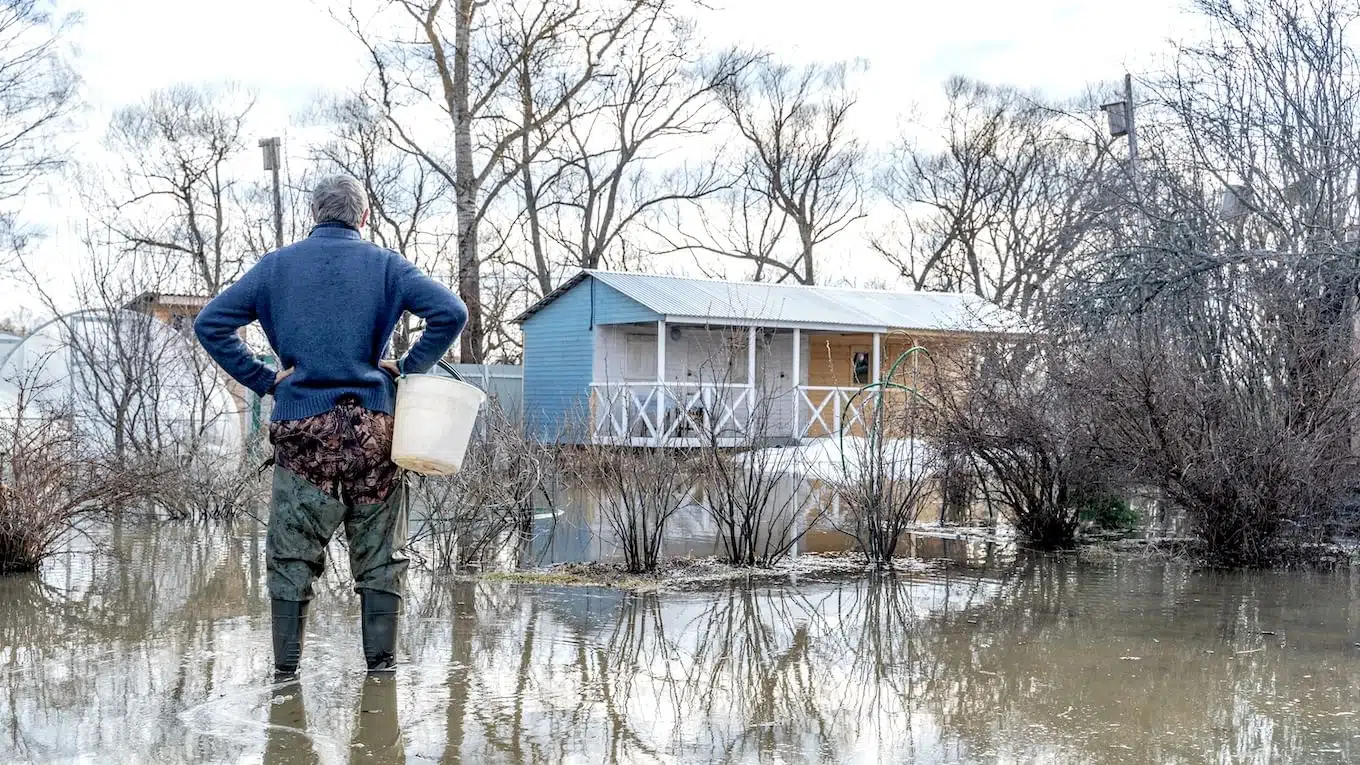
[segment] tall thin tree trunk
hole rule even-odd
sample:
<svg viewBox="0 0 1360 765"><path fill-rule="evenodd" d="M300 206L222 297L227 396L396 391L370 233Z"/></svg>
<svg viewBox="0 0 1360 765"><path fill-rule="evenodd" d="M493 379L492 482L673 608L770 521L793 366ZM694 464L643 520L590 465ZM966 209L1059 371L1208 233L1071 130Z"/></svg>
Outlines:
<svg viewBox="0 0 1360 765"><path fill-rule="evenodd" d="M800 223L799 230L802 248L802 256L803 268L802 283L806 285L815 285L814 236L811 226Z"/></svg>
<svg viewBox="0 0 1360 765"><path fill-rule="evenodd" d="M542 235L539 217L538 190L534 183L530 159L531 150L530 141L530 130L524 129L520 137L521 149L521 164L520 168L526 213L529 227L531 248L534 259L534 267L541 295L547 295L553 288L551 271L548 265L542 242ZM520 77L520 89L523 114L523 124L527 126L533 123L534 117L533 93L528 59L521 64Z"/></svg>
<svg viewBox="0 0 1360 765"><path fill-rule="evenodd" d="M455 133L454 139L455 159L455 186L458 228L458 285L460 294L468 308L468 321L461 338L460 360L467 364L483 362L483 314L480 296L480 264L478 258L477 184L473 167L472 146L472 121L469 100L469 56L471 23L476 4L474 0L458 0L458 11L456 20L453 77L454 81Z"/></svg>

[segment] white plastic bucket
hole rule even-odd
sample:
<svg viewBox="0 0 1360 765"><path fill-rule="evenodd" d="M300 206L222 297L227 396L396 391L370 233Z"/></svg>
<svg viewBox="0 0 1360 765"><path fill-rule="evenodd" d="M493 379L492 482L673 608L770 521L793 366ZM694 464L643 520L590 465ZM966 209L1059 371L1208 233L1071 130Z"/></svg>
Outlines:
<svg viewBox="0 0 1360 765"><path fill-rule="evenodd" d="M392 461L401 467L419 474L445 476L455 474L461 467L480 408L486 399L485 393L472 385L447 377L435 375L409 375L398 379L392 454Z"/></svg>

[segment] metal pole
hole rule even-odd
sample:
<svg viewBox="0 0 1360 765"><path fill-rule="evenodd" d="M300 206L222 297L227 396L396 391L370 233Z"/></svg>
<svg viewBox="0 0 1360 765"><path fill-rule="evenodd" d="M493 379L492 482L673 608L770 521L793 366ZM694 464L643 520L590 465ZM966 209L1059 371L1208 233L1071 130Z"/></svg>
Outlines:
<svg viewBox="0 0 1360 765"><path fill-rule="evenodd" d="M1129 163L1130 174L1135 193L1139 191L1137 129L1136 127L1131 74L1126 73L1124 80L1125 88L1125 98L1126 120L1128 135Z"/></svg>
<svg viewBox="0 0 1360 765"><path fill-rule="evenodd" d="M277 165L272 169L273 183L273 193L276 248L282 248L284 244L283 237L283 220L280 181L280 172Z"/></svg>

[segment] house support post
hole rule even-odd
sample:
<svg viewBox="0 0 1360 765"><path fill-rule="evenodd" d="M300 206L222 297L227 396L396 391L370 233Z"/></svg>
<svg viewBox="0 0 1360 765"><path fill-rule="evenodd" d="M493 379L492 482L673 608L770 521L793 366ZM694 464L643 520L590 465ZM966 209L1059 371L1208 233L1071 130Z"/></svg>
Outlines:
<svg viewBox="0 0 1360 765"><path fill-rule="evenodd" d="M792 422L793 426L793 436L794 440L800 440L802 436L799 425L801 405L801 328L794 328L792 336L793 340L792 369L792 382L793 416Z"/></svg>
<svg viewBox="0 0 1360 765"><path fill-rule="evenodd" d="M870 383L879 383L883 379L881 334L876 332L872 339L872 367L873 371L870 377ZM873 406L874 423L875 427L881 423L881 411L884 400L884 391L882 386L876 387L872 396L867 397ZM868 423L865 423L867 429Z"/></svg>
<svg viewBox="0 0 1360 765"><path fill-rule="evenodd" d="M656 397L655 410L654 446L660 447L662 443L662 437L664 433L665 392L664 385L666 365L667 323L664 319L657 322L657 367L656 386L652 394Z"/></svg>
<svg viewBox="0 0 1360 765"><path fill-rule="evenodd" d="M756 346L757 328L753 326L748 329L748 380L746 425L745 430L748 438L756 436L750 431L755 423L756 391Z"/></svg>

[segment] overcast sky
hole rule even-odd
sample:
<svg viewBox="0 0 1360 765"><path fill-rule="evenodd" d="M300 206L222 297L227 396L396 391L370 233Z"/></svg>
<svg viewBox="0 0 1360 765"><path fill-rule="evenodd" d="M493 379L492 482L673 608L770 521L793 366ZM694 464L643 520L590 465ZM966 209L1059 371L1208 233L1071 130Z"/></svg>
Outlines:
<svg viewBox="0 0 1360 765"><path fill-rule="evenodd" d="M1126 65L1138 72L1177 30L1178 0L1145 0L1139 4L1094 0L954 0L950 2L907 3L896 0L716 0L713 10L704 14L700 28L718 44L742 43L766 48L787 59L828 61L862 57L870 63L865 115L892 120L903 104L934 96L947 76L956 73L1058 94L1079 92L1086 84L1120 76ZM260 131L280 132L290 116L318 92L348 88L365 72L361 54L344 29L329 19L326 0L116 0L57 0L63 8L80 11L86 17L77 37L82 49L81 65L93 104L105 108L136 100L150 90L179 82L236 79L257 89L260 94Z"/></svg>
<svg viewBox="0 0 1360 765"><path fill-rule="evenodd" d="M1053 96L1077 95L1095 82L1116 80L1128 68L1136 74L1155 66L1169 39L1185 35L1182 0L1145 0L1137 5L1096 0L959 0L923 3L888 0L713 0L714 8L701 16L700 27L715 47L736 43L767 49L790 61L863 59L869 68L861 77L856 127L865 139L881 142L896 133L900 119L918 105L928 109L939 101L943 79L955 74L1042 91ZM326 0L55 0L61 10L84 15L73 39L78 47L77 67L85 81L90 110L86 114L85 146L94 145L112 108L136 101L155 89L179 83L238 81L258 93L253 128L259 136L287 134L290 123L319 95L354 88L365 74L363 55L345 29L330 18ZM45 222L54 233L43 250L48 262L65 261L72 236L61 232L61 203Z"/></svg>

